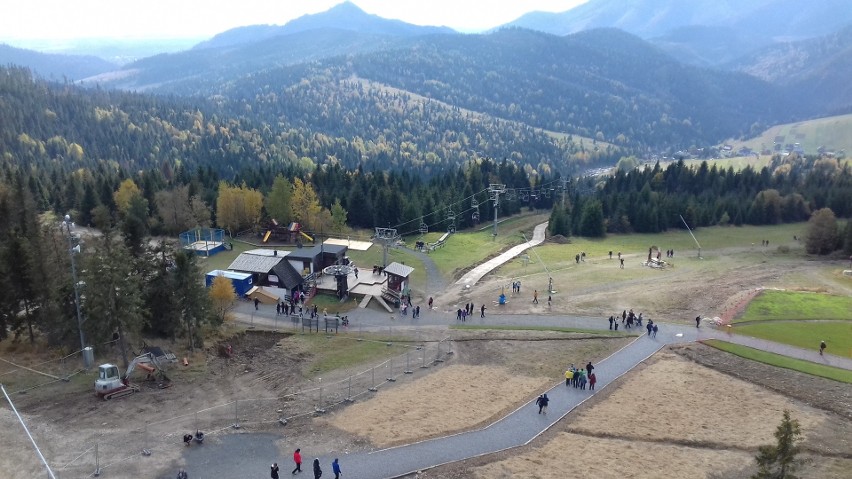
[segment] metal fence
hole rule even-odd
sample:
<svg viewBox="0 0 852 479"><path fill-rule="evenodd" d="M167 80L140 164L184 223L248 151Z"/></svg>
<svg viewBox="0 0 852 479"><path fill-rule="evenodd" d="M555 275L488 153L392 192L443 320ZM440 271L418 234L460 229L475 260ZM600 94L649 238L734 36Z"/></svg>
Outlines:
<svg viewBox="0 0 852 479"><path fill-rule="evenodd" d="M153 461L148 456L167 451L173 454L183 446L183 435L203 430L205 440L237 431L252 432L286 431L288 424L318 416L330 410L354 401L367 399L378 390L393 383L419 377L451 358L454 352L452 341L446 338L440 340L407 342L370 339L358 334L328 336L341 341L376 341L390 346L403 348L404 352L355 373L333 381L316 380L313 387L296 389L278 396L240 399L195 410L173 417L150 418L143 427L131 430L101 430L79 431L79 450L55 451L54 457L47 457L57 477L65 478L106 477L123 477L133 470L150 472L150 467L146 468L145 461ZM134 395L114 401L128 401L131 409ZM292 327L302 328L301 320ZM320 328L324 327L323 320L319 320Z"/></svg>

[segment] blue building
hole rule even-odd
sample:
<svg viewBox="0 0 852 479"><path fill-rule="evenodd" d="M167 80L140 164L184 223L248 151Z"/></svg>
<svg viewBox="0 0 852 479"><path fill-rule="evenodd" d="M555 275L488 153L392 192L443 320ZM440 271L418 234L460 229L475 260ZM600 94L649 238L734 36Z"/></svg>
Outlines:
<svg viewBox="0 0 852 479"><path fill-rule="evenodd" d="M253 286L252 274L234 271L214 270L206 274L206 286L210 288L216 276L223 276L230 279L236 293L240 297L244 296Z"/></svg>

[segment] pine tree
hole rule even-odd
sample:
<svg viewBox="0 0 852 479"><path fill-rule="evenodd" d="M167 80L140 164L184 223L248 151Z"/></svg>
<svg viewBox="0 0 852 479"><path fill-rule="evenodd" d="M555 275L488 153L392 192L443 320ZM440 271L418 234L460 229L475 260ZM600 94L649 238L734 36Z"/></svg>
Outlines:
<svg viewBox="0 0 852 479"><path fill-rule="evenodd" d="M201 343L202 337L200 331L200 327L208 322L210 306L209 297L205 289L198 279L201 273L194 254L185 250L179 250L175 256L174 285L174 295L181 322L184 326L189 341L188 346L191 352Z"/></svg>
<svg viewBox="0 0 852 479"><path fill-rule="evenodd" d="M93 248L88 248L82 280L85 285L85 301L83 305L86 313L85 325L86 337L95 345L111 340L113 334L117 333L125 367L129 364L127 336L136 336L141 330L144 323L142 289L140 277L134 266L134 262L130 252L124 243L115 239L113 230L107 229Z"/></svg>
<svg viewBox="0 0 852 479"><path fill-rule="evenodd" d="M758 467L758 471L751 479L796 479L795 473L806 461L795 457L801 452L799 444L803 438L798 420L791 419L789 410L784 410L783 418L774 435L777 441L776 445L768 445L759 447L759 454L755 457Z"/></svg>

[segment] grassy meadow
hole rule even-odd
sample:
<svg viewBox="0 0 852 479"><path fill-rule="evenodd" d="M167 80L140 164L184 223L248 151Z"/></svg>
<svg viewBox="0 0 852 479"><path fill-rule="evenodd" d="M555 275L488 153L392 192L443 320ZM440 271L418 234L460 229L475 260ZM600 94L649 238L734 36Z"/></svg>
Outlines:
<svg viewBox="0 0 852 479"><path fill-rule="evenodd" d="M294 335L286 339L287 346L297 351L310 351L310 359L305 362L301 373L308 377L315 377L335 370L384 360L404 353L405 348L397 345L388 346L388 341L397 341L403 338L377 337L370 337L363 341L359 341L352 337L346 336L332 336L312 334L305 334L301 335Z"/></svg>
<svg viewBox="0 0 852 479"><path fill-rule="evenodd" d="M816 351L821 341L825 340L828 346L827 353L852 358L852 321L812 322L775 321L777 322L757 323L735 326L733 333L755 337L802 348Z"/></svg>
<svg viewBox="0 0 852 479"><path fill-rule="evenodd" d="M744 146L749 147L757 151L767 148L772 149L776 137L784 137L783 144L789 144L800 143L806 154L816 154L819 147L823 146L834 151L852 151L852 137L848 134L852 126L852 114L843 115L821 118L800 122L774 126L765 131L758 137L742 141L733 141L729 142L733 147L735 151Z"/></svg>
<svg viewBox="0 0 852 479"><path fill-rule="evenodd" d="M528 262L522 256L499 268L499 274L508 277L521 277L533 274L545 274L545 268L555 278L569 279L573 287L631 280L648 277L648 269L635 267L647 259L648 247L655 246L662 250L674 249L675 257L669 259L662 257L675 270L681 265L698 261L698 248L687 230L670 230L656 234L609 235L604 238L571 237L568 244L546 243L528 251ZM697 229L693 232L701 246L702 268L724 268L728 259L724 250L731 248L738 248L738 261L765 262L769 256L796 254L803 252L803 245L792 240L794 235L801 236L806 228L805 222L773 226L711 227ZM612 265L609 269L596 269L594 275L582 274L583 263L577 264L574 256L582 251L586 253L586 263ZM625 269L619 269L617 256L620 251L625 258ZM761 240L769 240L770 247L761 246ZM779 246L785 246L787 253L779 253ZM614 253L609 260L609 251Z"/></svg>
<svg viewBox="0 0 852 479"><path fill-rule="evenodd" d="M702 342L713 347L736 355L744 358L787 369L793 370L846 383L852 384L852 371L819 364L807 361L791 358L785 356L763 351L719 340L707 340Z"/></svg>
<svg viewBox="0 0 852 479"><path fill-rule="evenodd" d="M741 316L733 322L772 320L841 320L852 321L852 297L831 295L810 292L766 290L752 300Z"/></svg>
<svg viewBox="0 0 852 479"><path fill-rule="evenodd" d="M498 234L496 238L492 236L492 227L484 223L480 226L481 230L460 232L449 236L446 241L444 246L429 253L431 258L446 279L453 278L458 271L467 269L511 247L525 242L524 235L530 240L535 226L548 220L550 214L536 214L532 215L519 215L504 221L498 225ZM428 233L435 236L435 240L443 233Z"/></svg>
<svg viewBox="0 0 852 479"><path fill-rule="evenodd" d="M828 345L829 353L852 358L852 297L797 291L786 291L766 290L751 301L742 315L734 323L736 333L791 345L807 349L815 349L823 339Z"/></svg>

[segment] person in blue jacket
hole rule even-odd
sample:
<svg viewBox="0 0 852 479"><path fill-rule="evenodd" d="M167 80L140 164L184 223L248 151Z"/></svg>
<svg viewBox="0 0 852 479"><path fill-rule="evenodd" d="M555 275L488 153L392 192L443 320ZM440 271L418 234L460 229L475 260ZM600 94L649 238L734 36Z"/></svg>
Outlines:
<svg viewBox="0 0 852 479"><path fill-rule="evenodd" d="M337 458L335 458L332 463L332 471L335 475L335 479L339 479L341 473L341 469L339 465L339 462Z"/></svg>

